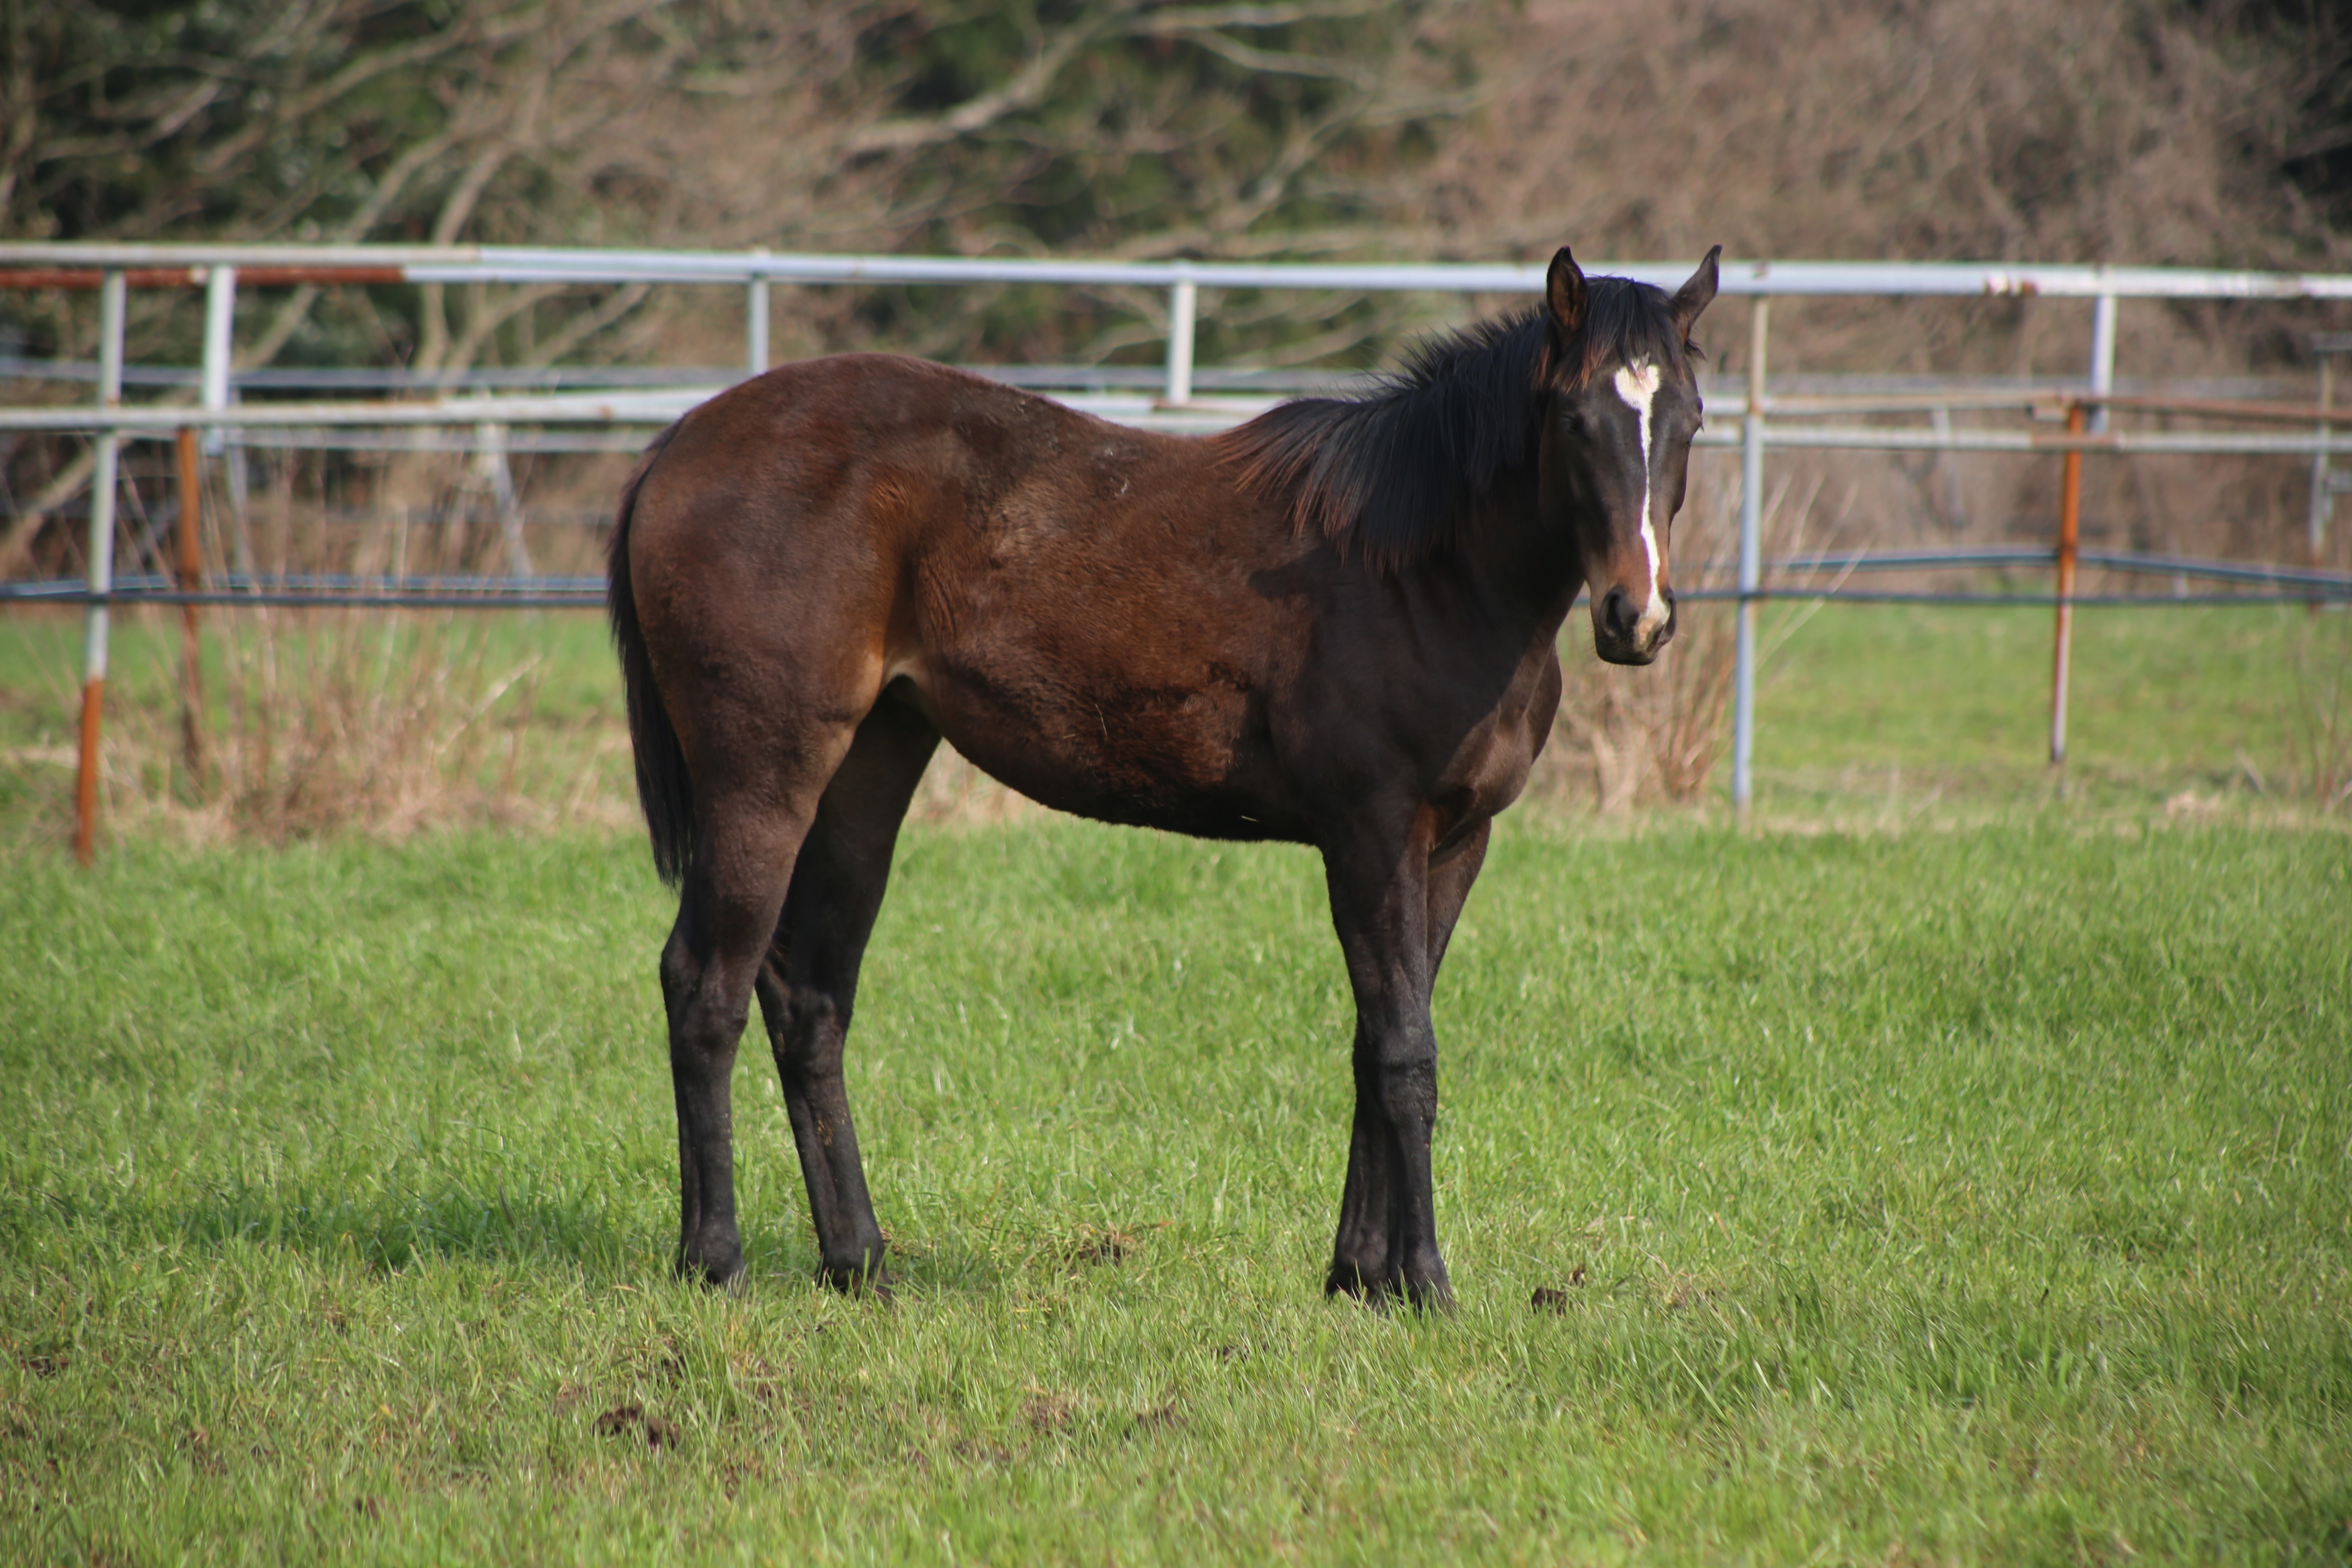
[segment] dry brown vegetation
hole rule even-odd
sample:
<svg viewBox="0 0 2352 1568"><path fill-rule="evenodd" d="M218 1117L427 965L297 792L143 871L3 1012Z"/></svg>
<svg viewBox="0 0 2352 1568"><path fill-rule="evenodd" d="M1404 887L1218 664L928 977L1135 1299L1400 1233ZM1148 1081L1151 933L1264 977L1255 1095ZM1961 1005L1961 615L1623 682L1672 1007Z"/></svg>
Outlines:
<svg viewBox="0 0 2352 1568"><path fill-rule="evenodd" d="M1735 256L2017 259L2341 268L2352 266L2352 33L2332 9L2213 0L1535 0L1509 13L1450 0L1400 6L1337 0L1251 5L1106 0L969 12L925 0L843 0L749 8L727 0L478 0L445 8L376 0L253 3L126 11L12 5L1 42L0 220L14 236L430 240L1150 256L1540 257L1565 239L1589 258L1687 256L1719 241ZM226 617L247 689L277 705L224 745L203 809L226 823L332 826L304 813L331 796L380 826L438 818L361 737L415 765L444 757L457 816L512 814L480 790L479 737L512 721L526 679L468 721L497 677L361 681L366 632L333 633L296 660L266 620ZM735 290L536 288L282 290L244 312L240 363L394 363L419 369L583 363L730 363L740 353ZM231 564L381 567L429 533L449 567L500 562L499 535L446 520L484 504L480 475L457 457L288 455L255 475L277 512L232 513L214 548ZM1165 325L1149 293L778 289L773 342L781 357L872 344L957 359L1150 361ZM1676 651L1647 673L1576 668L1553 785L1611 807L1695 795L1714 764L1728 676L1728 618L1694 605ZM2073 375L2087 356L2087 310L2069 301L1783 302L1774 314L1774 375L1842 372ZM2035 537L2053 514L2054 464L1855 457L1774 458L1783 533L1817 545ZM2084 528L2090 542L2286 560L2298 554L2305 478L2294 463L2178 460L2091 467ZM1331 296L1212 301L1203 362L1378 364L1408 335L1503 303ZM2352 321L2289 307L2130 306L2123 312L2119 367L2126 377L2308 376L2307 330ZM20 442L5 454L0 572L72 572L79 546L58 508L86 485L87 461L70 443ZM0 300L0 327L37 353L87 355L95 322L87 295ZM557 511L600 508L621 460L576 457L519 462L524 500ZM194 301L157 293L135 300L133 359L192 359ZM1676 550L1684 582L1728 537L1728 473L1703 485ZM929 785L922 809L967 815L1020 808L950 769ZM1743 309L1727 300L1703 325L1718 373L1742 371ZM537 565L586 569L593 538L564 528L533 532ZM332 505L385 520L354 531L318 523ZM449 634L415 648L461 659L470 644Z"/></svg>

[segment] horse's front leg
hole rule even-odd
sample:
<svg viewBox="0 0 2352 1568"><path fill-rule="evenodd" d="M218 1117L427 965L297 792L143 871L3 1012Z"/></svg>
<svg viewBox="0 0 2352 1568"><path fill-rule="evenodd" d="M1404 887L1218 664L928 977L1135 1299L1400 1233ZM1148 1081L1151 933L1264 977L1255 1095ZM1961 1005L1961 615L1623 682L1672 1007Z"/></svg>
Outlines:
<svg viewBox="0 0 2352 1568"><path fill-rule="evenodd" d="M1435 1042L1429 1005L1435 963L1460 905L1449 858L1434 868L1443 887L1433 887L1430 814L1423 809L1399 829L1366 831L1325 847L1325 860L1334 921L1347 963L1358 1013L1352 1056L1357 1093L1349 1171L1327 1288L1379 1300L1401 1295L1417 1306L1450 1306L1450 1280L1435 1238L1431 1149L1437 1107Z"/></svg>

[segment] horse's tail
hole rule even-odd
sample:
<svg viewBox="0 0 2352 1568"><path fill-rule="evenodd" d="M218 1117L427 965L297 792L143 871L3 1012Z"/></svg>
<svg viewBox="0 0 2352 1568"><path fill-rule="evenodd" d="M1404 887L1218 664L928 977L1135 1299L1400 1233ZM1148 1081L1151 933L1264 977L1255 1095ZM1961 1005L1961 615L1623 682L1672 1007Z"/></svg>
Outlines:
<svg viewBox="0 0 2352 1568"><path fill-rule="evenodd" d="M643 483L677 427L674 425L655 439L622 489L609 549L607 610L624 679L638 795L649 828L656 868L666 883L678 884L691 862L694 847L694 816L691 781L683 750L656 685L633 592L628 549L635 507Z"/></svg>

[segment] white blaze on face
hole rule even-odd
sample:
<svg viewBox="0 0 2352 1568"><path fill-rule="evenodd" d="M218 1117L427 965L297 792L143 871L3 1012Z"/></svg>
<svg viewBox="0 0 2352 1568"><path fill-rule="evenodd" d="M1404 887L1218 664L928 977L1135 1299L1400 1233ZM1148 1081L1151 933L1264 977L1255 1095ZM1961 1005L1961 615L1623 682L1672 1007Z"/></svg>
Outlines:
<svg viewBox="0 0 2352 1568"><path fill-rule="evenodd" d="M1636 626L1636 637L1646 640L1668 616L1669 610L1658 589L1664 566L1652 517L1652 405L1662 381L1658 365L1647 362L1619 368L1612 383L1622 400L1636 413L1643 483L1640 534L1646 553L1650 575L1647 599Z"/></svg>

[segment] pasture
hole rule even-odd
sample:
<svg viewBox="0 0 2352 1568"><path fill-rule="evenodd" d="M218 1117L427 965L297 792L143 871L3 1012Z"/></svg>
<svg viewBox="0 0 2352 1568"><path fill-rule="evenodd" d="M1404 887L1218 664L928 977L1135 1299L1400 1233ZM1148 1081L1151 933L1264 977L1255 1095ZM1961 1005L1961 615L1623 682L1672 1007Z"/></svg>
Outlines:
<svg viewBox="0 0 2352 1568"><path fill-rule="evenodd" d="M636 837L440 835L391 847L347 837L274 851L118 845L93 876L45 851L0 861L0 1555L11 1561L1637 1561L2343 1563L2352 1545L2352 852L2338 827L2187 824L2160 807L2174 775L2122 810L2009 809L1959 831L1729 833L1675 816L1595 830L1540 812L1506 817L1439 986L1438 1217L1462 1305L1452 1319L1370 1311L1320 1294L1345 1148L1347 994L1312 857L1053 822L910 829L871 955L851 1053L851 1090L900 1289L888 1307L822 1292L781 1096L754 1036L736 1079L747 1288L731 1297L670 1283L677 1150L652 963L670 912ZM1865 771L1901 728L1883 722L1823 747Z"/></svg>

